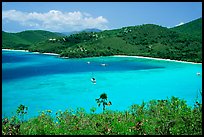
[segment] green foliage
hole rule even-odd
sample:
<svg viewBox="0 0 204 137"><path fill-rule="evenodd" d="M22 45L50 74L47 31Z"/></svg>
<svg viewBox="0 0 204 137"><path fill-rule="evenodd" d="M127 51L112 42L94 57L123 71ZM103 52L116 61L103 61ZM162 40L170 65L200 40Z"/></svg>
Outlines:
<svg viewBox="0 0 204 137"><path fill-rule="evenodd" d="M21 104L18 108L17 107L16 113L20 118L22 122L24 119L24 115L28 114L27 113L28 107L25 106Z"/></svg>
<svg viewBox="0 0 204 137"><path fill-rule="evenodd" d="M179 33L170 29L163 27L151 24L145 24L147 25L143 25L132 27L127 27L123 28L119 31L118 36L123 38L124 40L130 44L135 45L138 49L138 51L132 53L135 55L164 58L187 61L200 62L202 61L202 55L201 51L202 47L202 41L191 35L183 33Z"/></svg>
<svg viewBox="0 0 204 137"><path fill-rule="evenodd" d="M2 48L20 49L24 49L28 50L31 45L43 41L48 40L50 38L54 38L62 36L58 33L53 33L48 31L38 30L28 30L30 31L25 31L17 33L9 33L2 31Z"/></svg>
<svg viewBox="0 0 204 137"><path fill-rule="evenodd" d="M20 104L22 105L19 105L16 111L16 115L12 116L9 120L9 118L3 118L2 121L2 134L5 135L18 135L20 131L20 126L25 122L24 119L24 115L28 114L27 113L28 107L25 107L27 106Z"/></svg>
<svg viewBox="0 0 204 137"><path fill-rule="evenodd" d="M98 99L96 99L96 101L99 107L100 107L101 103L103 106L103 112L105 109L106 104L108 106L112 105L111 101L108 102L107 99L108 98L106 93L102 93Z"/></svg>
<svg viewBox="0 0 204 137"><path fill-rule="evenodd" d="M152 100L148 102L142 102L141 105L137 104L132 105L128 110L124 111L116 111L106 110L101 114L90 113L86 113L83 108L79 108L74 111L74 110L59 111L52 115L52 111L50 110L43 111L39 116L35 117L23 122L19 122L18 117L14 116L10 119L6 118L2 119L2 134L5 135L202 135L202 104L198 102L192 107L188 106L185 101L176 97L171 97L170 99L162 100ZM107 100L107 95L103 94L99 97ZM96 109L92 108L94 111Z"/></svg>
<svg viewBox="0 0 204 137"><path fill-rule="evenodd" d="M171 28L171 30L173 30L181 33L185 33L191 35L200 39L202 39L202 30L201 32L202 28L202 18L200 18L192 21L179 26Z"/></svg>
<svg viewBox="0 0 204 137"><path fill-rule="evenodd" d="M28 107L25 106L21 104L18 108L16 112L18 115L22 115L27 114Z"/></svg>

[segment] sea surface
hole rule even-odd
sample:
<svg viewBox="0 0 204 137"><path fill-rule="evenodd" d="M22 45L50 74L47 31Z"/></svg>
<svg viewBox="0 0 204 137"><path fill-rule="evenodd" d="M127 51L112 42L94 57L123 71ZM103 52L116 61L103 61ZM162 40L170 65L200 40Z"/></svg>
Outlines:
<svg viewBox="0 0 204 137"><path fill-rule="evenodd" d="M188 105L193 106L193 105L197 99L201 101L201 96L199 92L202 90L202 64L195 64L158 60L140 58L126 57L118 57L114 56L106 57L100 57L77 59L64 59L56 56L39 54L27 52L11 51L2 51L2 117L9 116L15 114L17 107L21 104L28 106L28 113L27 117L33 117L38 115L41 111L50 110L54 113L60 110L62 111L72 109L83 108L89 113L92 107L96 107L96 113L102 113L102 107L99 107L94 99L99 98L100 94L105 93L108 95L108 101L112 101L112 105L106 108L109 110L117 110L119 111L128 110L132 104L141 104L143 100L145 102L154 99L165 99L170 98L173 96L186 100ZM96 84L92 83L90 79L94 77L96 80ZM195 73L200 72L200 77ZM101 64L106 64L105 66Z"/></svg>

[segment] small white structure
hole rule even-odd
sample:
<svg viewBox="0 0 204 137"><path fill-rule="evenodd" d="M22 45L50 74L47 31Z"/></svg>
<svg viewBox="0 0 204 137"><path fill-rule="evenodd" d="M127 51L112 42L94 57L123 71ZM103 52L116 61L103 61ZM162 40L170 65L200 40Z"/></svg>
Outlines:
<svg viewBox="0 0 204 137"><path fill-rule="evenodd" d="M49 41L56 41L56 39L51 39L50 37Z"/></svg>
<svg viewBox="0 0 204 137"><path fill-rule="evenodd" d="M84 48L80 47L80 50L83 51L83 49Z"/></svg>

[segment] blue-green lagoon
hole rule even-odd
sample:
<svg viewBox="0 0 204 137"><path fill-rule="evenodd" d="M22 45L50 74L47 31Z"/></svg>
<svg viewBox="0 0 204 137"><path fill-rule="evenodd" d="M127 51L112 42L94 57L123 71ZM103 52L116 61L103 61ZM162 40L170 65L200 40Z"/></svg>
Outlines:
<svg viewBox="0 0 204 137"><path fill-rule="evenodd" d="M107 93L109 99L113 104L106 109L113 110L117 110L121 111L126 110L133 104L141 104L143 100L144 102L154 99L166 99L172 96L178 97L187 101L187 104L193 106L194 102L197 97L201 100L199 92L202 88L202 64L195 64L170 61L156 60L143 58L111 56L112 57L100 57L77 59L66 59L55 56L25 52L2 50L2 117L6 116L10 116L16 111L17 107L21 104L28 106L28 117L38 116L40 110L41 111L50 109L53 113L59 110L74 109L82 107L88 112L90 112L90 108L94 107L97 108L96 112L98 113L102 112L102 108L97 106L95 99L99 97L101 93ZM92 76L96 78L96 85L91 82ZM198 71L201 75L196 75ZM105 66L101 64L106 64Z"/></svg>

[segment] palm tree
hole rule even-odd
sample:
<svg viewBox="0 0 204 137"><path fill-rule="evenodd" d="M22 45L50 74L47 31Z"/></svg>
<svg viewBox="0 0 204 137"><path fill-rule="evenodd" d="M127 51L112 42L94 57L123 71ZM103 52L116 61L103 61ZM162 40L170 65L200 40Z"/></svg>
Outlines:
<svg viewBox="0 0 204 137"><path fill-rule="evenodd" d="M100 107L101 103L103 104L103 112L105 109L106 104L108 106L112 105L111 101L108 102L107 99L108 98L106 93L102 93L100 96L100 98L96 99L96 101L99 107Z"/></svg>
<svg viewBox="0 0 204 137"><path fill-rule="evenodd" d="M28 107L24 105L21 104L17 109L16 111L17 115L19 115L21 119L22 123L24 120L24 115L27 114Z"/></svg>

